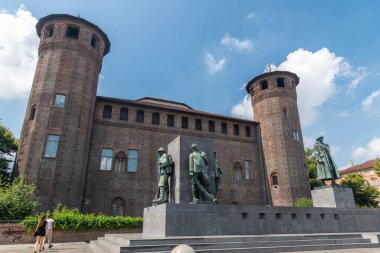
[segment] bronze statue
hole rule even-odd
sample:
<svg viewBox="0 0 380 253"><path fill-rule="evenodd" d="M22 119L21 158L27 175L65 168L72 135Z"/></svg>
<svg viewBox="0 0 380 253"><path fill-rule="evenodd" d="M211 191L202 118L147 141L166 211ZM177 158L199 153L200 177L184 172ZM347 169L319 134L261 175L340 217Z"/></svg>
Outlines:
<svg viewBox="0 0 380 253"><path fill-rule="evenodd" d="M323 136L321 136L316 139L316 144L315 142L314 148L317 154L316 156L317 160L317 179L321 181L325 186L325 180L331 180L333 187L335 184L335 180L340 178L340 176L336 165L332 157L330 150L329 145L325 143L323 143Z"/></svg>
<svg viewBox="0 0 380 253"><path fill-rule="evenodd" d="M189 156L189 172L191 176L191 189L193 201L192 202L196 203L204 201L207 202L212 202L217 203L217 199L212 195L211 190L211 186L210 179L208 173L208 160L206 154L203 152L199 151L197 144L192 144L191 149L191 153Z"/></svg>
<svg viewBox="0 0 380 253"><path fill-rule="evenodd" d="M158 168L159 172L158 187L156 195L154 201L153 199L153 204L158 204L167 203L168 201L169 189L169 185L168 180L172 173L173 167L173 163L171 157L166 152L164 148L159 148L158 153L160 157L158 161Z"/></svg>
<svg viewBox="0 0 380 253"><path fill-rule="evenodd" d="M222 171L220 167L219 162L215 151L214 153L215 169L215 195L216 197L220 186L221 181L221 177Z"/></svg>

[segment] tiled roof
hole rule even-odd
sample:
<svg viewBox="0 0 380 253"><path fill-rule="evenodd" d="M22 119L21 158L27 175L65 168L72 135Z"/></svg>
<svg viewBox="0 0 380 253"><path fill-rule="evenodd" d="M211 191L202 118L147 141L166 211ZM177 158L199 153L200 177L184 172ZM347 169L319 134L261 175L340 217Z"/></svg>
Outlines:
<svg viewBox="0 0 380 253"><path fill-rule="evenodd" d="M350 173L355 172L361 171L374 168L376 159L372 159L374 160L370 160L358 165L353 166L346 169L342 170L339 172L341 175Z"/></svg>

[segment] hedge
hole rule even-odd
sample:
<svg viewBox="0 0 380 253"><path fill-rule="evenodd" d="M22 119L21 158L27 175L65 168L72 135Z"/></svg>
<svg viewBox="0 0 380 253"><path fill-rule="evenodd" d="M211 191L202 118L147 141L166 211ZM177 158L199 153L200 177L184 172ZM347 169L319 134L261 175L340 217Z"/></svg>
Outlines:
<svg viewBox="0 0 380 253"><path fill-rule="evenodd" d="M86 214L80 213L78 209L69 209L65 207L58 206L53 212L54 226L55 229L60 229L64 230L69 229L76 229L83 230L87 229L108 228L113 228L117 229L124 228L142 228L143 224L143 217L117 216L109 216L102 214ZM26 230L32 230L36 228L38 221L43 214L43 212L34 216L29 216L24 219L21 223ZM51 214L48 210L47 215Z"/></svg>

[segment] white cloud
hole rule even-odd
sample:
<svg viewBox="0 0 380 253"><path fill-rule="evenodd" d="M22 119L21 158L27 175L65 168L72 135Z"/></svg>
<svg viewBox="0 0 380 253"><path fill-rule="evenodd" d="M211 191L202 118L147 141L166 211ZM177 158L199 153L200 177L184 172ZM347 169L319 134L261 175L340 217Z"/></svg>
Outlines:
<svg viewBox="0 0 380 253"><path fill-rule="evenodd" d="M380 90L379 90L372 92L362 103L362 108L365 110L369 110L372 106L373 103L376 98L380 96Z"/></svg>
<svg viewBox="0 0 380 253"><path fill-rule="evenodd" d="M365 147L361 146L357 147L354 148L352 152L352 158L354 159L355 163L359 163L364 162L371 159L375 159L376 157L380 157L380 138L376 137L373 138L367 143Z"/></svg>
<svg viewBox="0 0 380 253"><path fill-rule="evenodd" d="M254 19L256 17L256 13L254 12L252 12L248 14L245 18L245 19L250 20Z"/></svg>
<svg viewBox="0 0 380 253"><path fill-rule="evenodd" d="M348 65L348 69L346 75L352 79L350 83L346 92L352 94L355 89L359 86L361 81L366 77L367 77L369 73L367 72L365 67L359 67L354 70L353 70L351 66Z"/></svg>
<svg viewBox="0 0 380 253"><path fill-rule="evenodd" d="M222 39L220 43L222 45L227 47L228 48L232 51L242 52L242 51L251 49L253 44L251 40L246 39L244 40L240 40L236 38L232 37L230 37L227 33Z"/></svg>
<svg viewBox="0 0 380 253"><path fill-rule="evenodd" d="M231 112L232 116L245 119L252 120L254 119L253 113L253 109L251 103L251 99L249 94L247 94L243 99L242 101L241 101L237 104L233 106Z"/></svg>
<svg viewBox="0 0 380 253"><path fill-rule="evenodd" d="M305 149L306 147L309 148L313 148L315 142L315 138L314 138L310 136L303 136L303 141Z"/></svg>
<svg viewBox="0 0 380 253"><path fill-rule="evenodd" d="M332 115L340 118L349 118L351 116L350 112L346 111L348 110L342 110L344 111L340 111L332 113Z"/></svg>
<svg viewBox="0 0 380 253"><path fill-rule="evenodd" d="M213 74L222 70L224 67L226 63L226 59L223 57L219 60L215 60L215 59L210 53L206 53L205 57L205 61L208 67L208 69L209 73Z"/></svg>
<svg viewBox="0 0 380 253"><path fill-rule="evenodd" d="M319 111L322 105L332 97L336 93L337 89L336 80L340 77L354 78L356 69L353 71L349 63L342 57L337 56L327 48L323 48L315 52L308 51L301 48L287 55L287 59L278 66L271 64L271 70L284 70L296 73L300 78L300 83L297 87L298 101L298 108L300 112L301 121L303 126L309 125L319 118Z"/></svg>
<svg viewBox="0 0 380 253"><path fill-rule="evenodd" d="M4 10L0 10L0 95L0 99L6 99L25 98L30 90L37 61L37 51L39 40L38 36L36 35L35 26L37 22L36 18L32 16L31 12L27 11L22 4L15 13Z"/></svg>

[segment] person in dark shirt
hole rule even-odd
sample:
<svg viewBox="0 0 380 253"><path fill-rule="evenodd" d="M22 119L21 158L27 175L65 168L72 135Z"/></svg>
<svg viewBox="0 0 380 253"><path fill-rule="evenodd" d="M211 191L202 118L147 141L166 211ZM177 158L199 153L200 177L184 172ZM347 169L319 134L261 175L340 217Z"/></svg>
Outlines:
<svg viewBox="0 0 380 253"><path fill-rule="evenodd" d="M36 241L34 253L42 251L43 243L45 238L46 228L46 215L43 215L39 221L34 235L36 237Z"/></svg>

